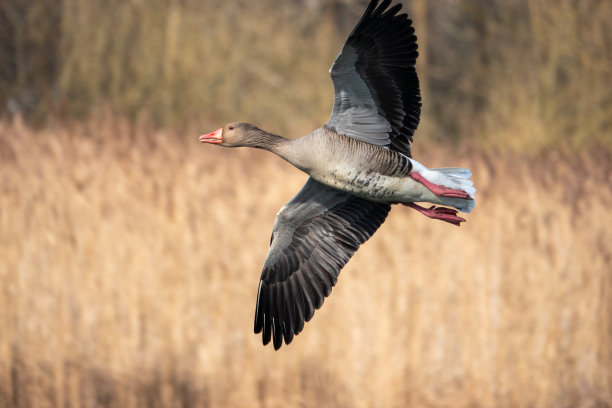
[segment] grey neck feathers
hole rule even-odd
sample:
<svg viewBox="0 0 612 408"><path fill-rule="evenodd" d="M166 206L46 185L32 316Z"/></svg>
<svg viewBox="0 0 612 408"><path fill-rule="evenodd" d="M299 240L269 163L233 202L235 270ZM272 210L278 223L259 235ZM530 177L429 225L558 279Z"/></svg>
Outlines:
<svg viewBox="0 0 612 408"><path fill-rule="evenodd" d="M249 147L257 148L275 152L278 147L288 140L282 137L265 131L255 127L248 131L248 136L245 141L245 145Z"/></svg>

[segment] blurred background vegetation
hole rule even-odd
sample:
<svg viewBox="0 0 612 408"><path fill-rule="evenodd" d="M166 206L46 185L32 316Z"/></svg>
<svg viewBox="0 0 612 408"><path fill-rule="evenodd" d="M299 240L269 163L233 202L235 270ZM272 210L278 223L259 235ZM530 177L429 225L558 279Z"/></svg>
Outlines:
<svg viewBox="0 0 612 408"><path fill-rule="evenodd" d="M159 126L179 128L188 123L216 125L231 120L250 121L291 136L306 134L327 120L332 102L332 86L327 71L348 33L368 1L344 0L209 1L195 0L12 0L0 3L0 107L6 115L22 114L32 123L43 125L57 119L79 119L101 110L108 110L133 119L144 114ZM417 0L404 3L415 22L420 47L419 70L425 107L419 137L440 140L472 140L485 147L533 150L564 144L574 148L595 145L612 146L612 32L609 25L612 3L606 0L496 0L484 2L472 0Z"/></svg>
<svg viewBox="0 0 612 408"><path fill-rule="evenodd" d="M345 267L331 297L291 345L275 352L251 332L256 290L276 212L303 186L307 176L283 161L255 149L222 149L197 143L198 135L233 120L248 121L290 138L304 135L328 120L334 91L327 70L366 5L365 0L2 0L0 8L0 407L360 407L612 407L612 85L612 0L416 0L404 2L418 32L424 113L415 138L415 156L431 167L458 165L473 170L478 203L461 228L434 221L400 206Z"/></svg>

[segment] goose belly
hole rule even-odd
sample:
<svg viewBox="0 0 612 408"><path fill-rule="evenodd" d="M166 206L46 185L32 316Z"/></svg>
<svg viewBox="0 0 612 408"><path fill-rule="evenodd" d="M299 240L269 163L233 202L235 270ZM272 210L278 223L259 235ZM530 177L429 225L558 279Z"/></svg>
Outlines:
<svg viewBox="0 0 612 408"><path fill-rule="evenodd" d="M381 174L370 170L363 170L352 168L333 168L323 174L310 173L310 175L316 180L322 183L340 190L348 192L372 201L391 203L403 202L422 201L430 198L431 192L420 183L407 176L403 177L390 176Z"/></svg>

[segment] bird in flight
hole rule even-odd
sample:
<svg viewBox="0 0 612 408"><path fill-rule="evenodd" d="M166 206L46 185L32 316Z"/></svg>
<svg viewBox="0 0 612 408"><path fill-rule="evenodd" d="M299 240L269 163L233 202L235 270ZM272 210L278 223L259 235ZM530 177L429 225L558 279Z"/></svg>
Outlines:
<svg viewBox="0 0 612 408"><path fill-rule="evenodd" d="M469 169L457 168L429 169L412 158L411 143L420 119L421 99L415 64L418 55L415 31L406 14L398 14L402 4L391 5L391 0L372 0L346 41L330 70L335 94L331 116L325 125L298 139L289 139L264 131L249 123L235 122L200 137L200 142L229 147L251 147L267 150L279 156L310 176L298 194L278 212L274 223L269 252L265 260L258 289L254 325L254 333L261 333L264 346L272 341L276 350L284 343L289 344L322 305L336 283L340 271L363 242L369 239L385 220L393 204L404 204L431 218L458 225L465 220L457 215L458 211L468 213L474 208L474 189ZM424 202L434 204L427 208L415 203Z"/></svg>

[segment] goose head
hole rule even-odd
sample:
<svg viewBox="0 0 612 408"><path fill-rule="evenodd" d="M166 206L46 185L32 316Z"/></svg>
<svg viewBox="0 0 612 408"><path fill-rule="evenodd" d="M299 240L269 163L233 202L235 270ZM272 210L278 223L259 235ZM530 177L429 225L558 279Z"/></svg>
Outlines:
<svg viewBox="0 0 612 408"><path fill-rule="evenodd" d="M251 145L250 141L258 134L260 130L251 124L238 122L233 122L225 125L225 126L207 134L201 135L199 139L201 143L217 144L226 147L232 147L249 146Z"/></svg>
<svg viewBox="0 0 612 408"><path fill-rule="evenodd" d="M249 147L265 149L269 150L279 143L286 139L265 131L249 123L233 122L225 125L225 126L207 134L201 135L199 139L202 143L216 144L225 147Z"/></svg>

